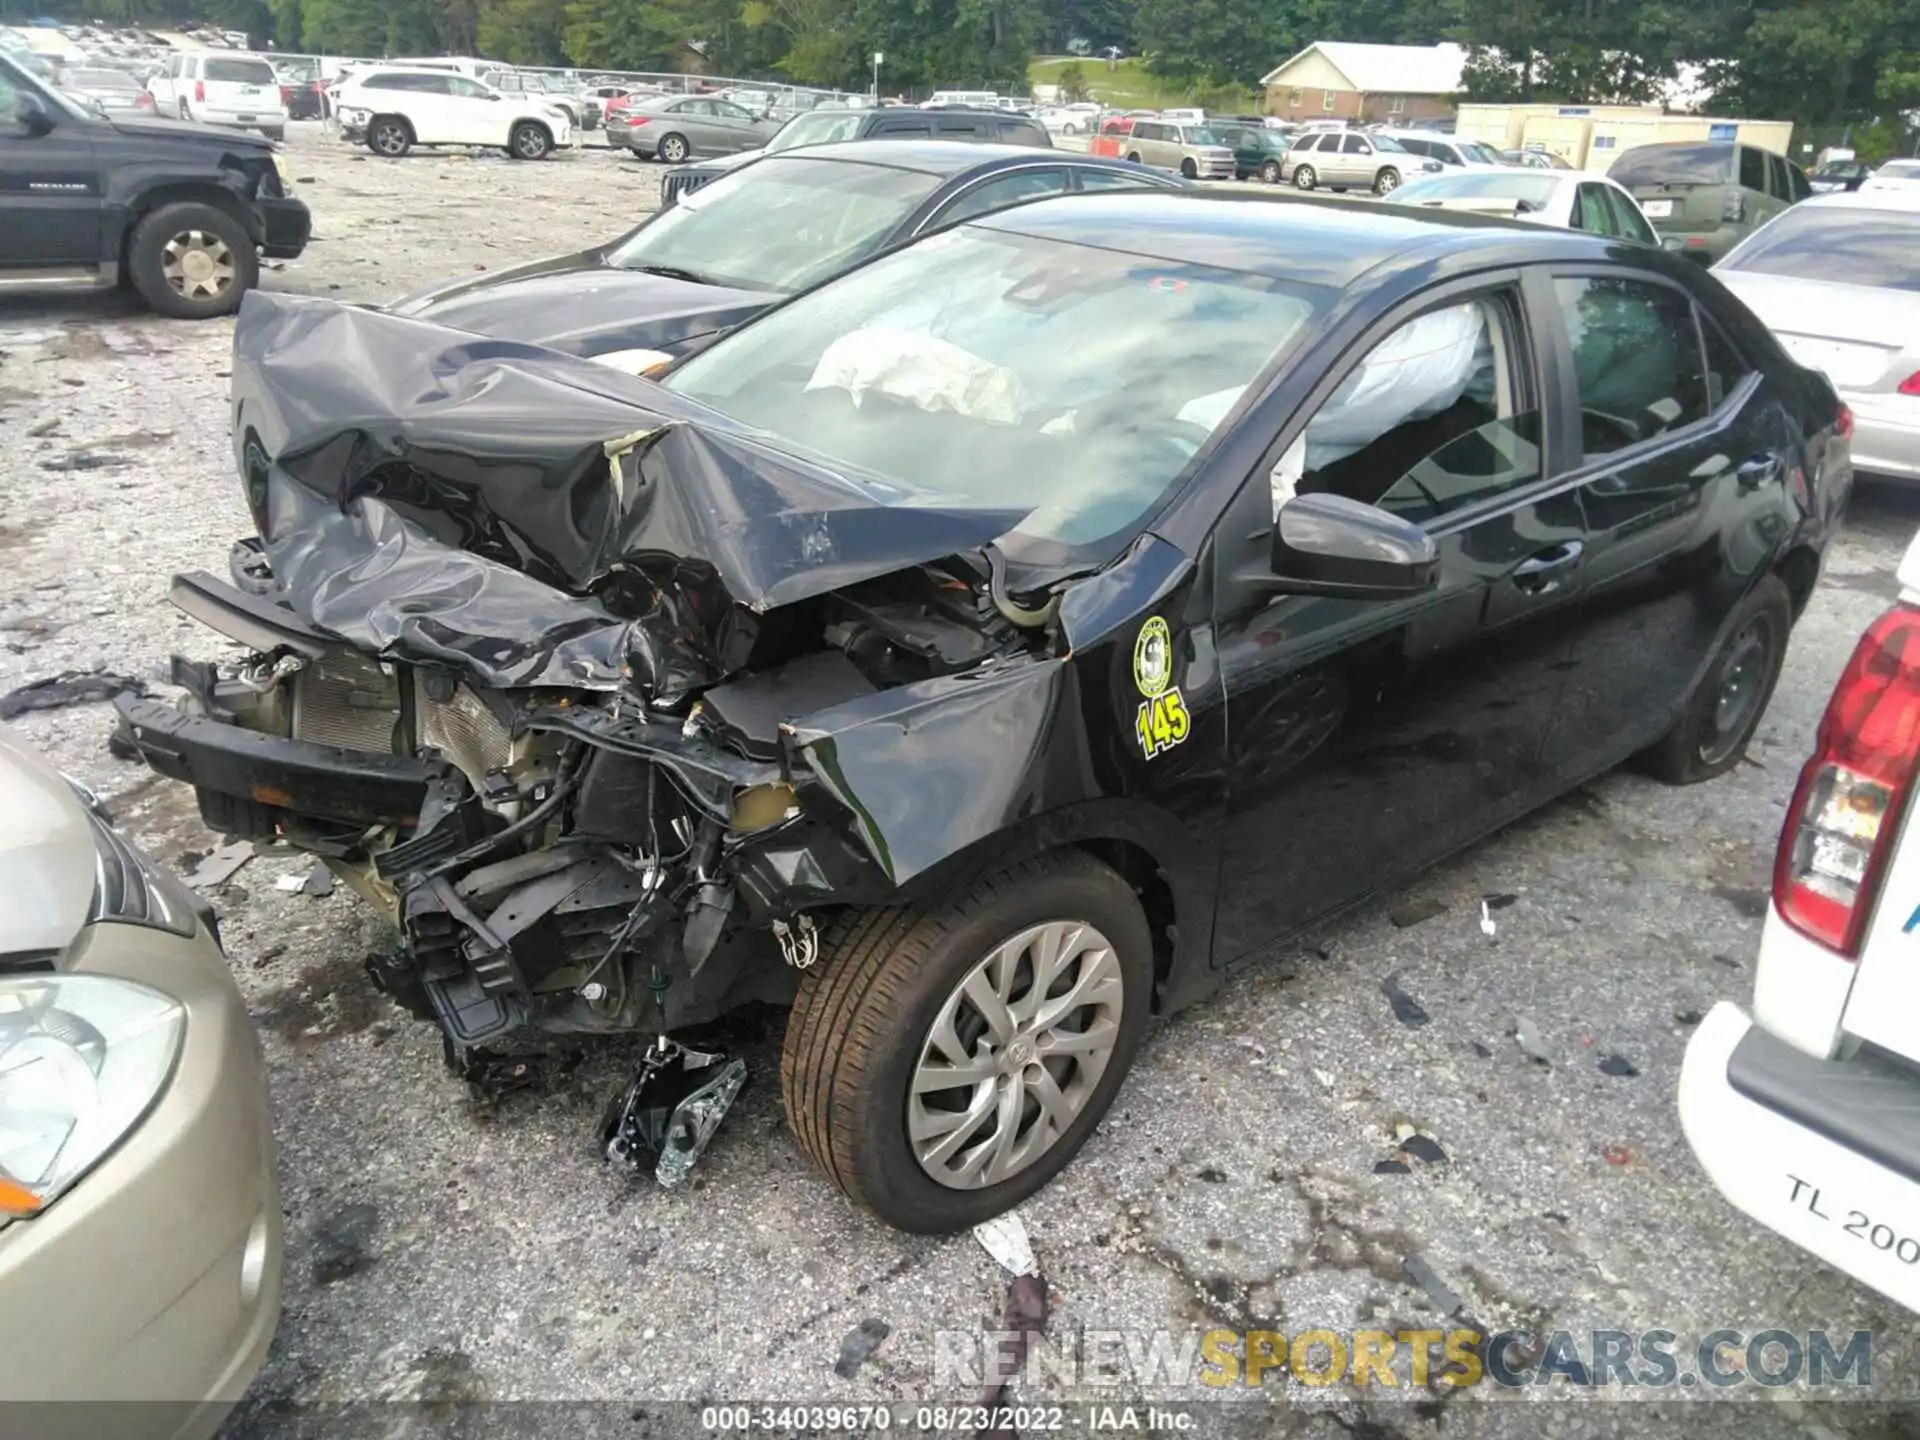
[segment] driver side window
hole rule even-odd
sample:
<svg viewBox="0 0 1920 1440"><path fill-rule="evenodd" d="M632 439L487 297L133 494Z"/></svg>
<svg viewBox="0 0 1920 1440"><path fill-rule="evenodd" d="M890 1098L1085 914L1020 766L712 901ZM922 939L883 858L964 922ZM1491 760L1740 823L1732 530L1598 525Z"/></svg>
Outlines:
<svg viewBox="0 0 1920 1440"><path fill-rule="evenodd" d="M1705 418L1710 409L1707 373L1689 300L1677 291L1649 281L1592 277L1561 277L1553 282L1573 355L1581 409L1584 454L1589 458L1610 453Z"/></svg>
<svg viewBox="0 0 1920 1440"><path fill-rule="evenodd" d="M1272 473L1274 512L1295 493L1333 492L1421 524L1536 480L1543 474L1539 416L1532 397L1516 298L1504 290L1443 306L1407 321L1378 343L1327 398Z"/></svg>

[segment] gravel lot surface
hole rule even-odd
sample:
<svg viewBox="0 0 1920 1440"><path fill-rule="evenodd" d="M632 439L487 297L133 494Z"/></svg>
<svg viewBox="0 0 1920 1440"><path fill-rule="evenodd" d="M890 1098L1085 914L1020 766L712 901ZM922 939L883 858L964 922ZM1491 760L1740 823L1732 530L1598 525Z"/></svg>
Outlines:
<svg viewBox="0 0 1920 1440"><path fill-rule="evenodd" d="M1022 1213L1054 1291L1054 1336L1112 1329L1434 1327L1442 1304L1406 1270L1414 1255L1479 1324L1532 1329L1875 1331L1875 1398L1910 1395L1916 1320L1762 1232L1723 1202L1693 1165L1672 1102L1689 1023L1722 996L1746 997L1783 804L1829 689L1861 627L1895 595L1894 565L1920 519L1920 496L1868 485L1802 625L1752 761L1718 783L1677 792L1631 775L1612 776L1234 980L1217 1000L1157 1027L1114 1112L1076 1164ZM776 1089L779 1016L752 1014L735 1027L755 1078L687 1192L663 1193L608 1171L594 1154L593 1127L636 1051L601 1047L542 1089L484 1109L443 1068L436 1032L388 1007L360 973L384 932L344 888L322 899L275 888L302 860L257 857L214 897L271 1062L290 1244L284 1316L270 1362L228 1435L271 1435L310 1425L286 1406L362 1400L897 1399L931 1394L935 1333L995 1326L1006 1280L971 1238L906 1238L855 1213L802 1159L783 1128ZM214 657L220 645L165 604L174 570L224 567L228 543L246 529L224 419L230 324L161 321L117 297L9 299L0 310L0 691L63 671L99 668L159 678L170 650ZM317 232L303 259L268 270L269 288L381 303L437 280L610 238L655 205L658 169L593 150L534 165L441 153L384 163L298 124L289 147ZM1356 1409L1349 1393L1270 1387L1227 1415L1287 1434L1708 1434L1828 1436L1913 1433L1878 1410L1746 1386L1728 1404L1537 1406L1545 1394ZM101 793L148 851L183 869L214 845L186 790L107 756L105 705L27 715L12 728ZM1430 1134L1447 1160L1377 1175L1403 1122ZM870 1317L891 1330L849 1380L834 1374L844 1339ZM1389 974L1429 1019L1409 1026L1381 988ZM1529 1059L1511 1035L1523 1018L1549 1061ZM1481 928L1481 897L1507 897L1491 938ZM1056 1386L1015 1392L1027 1400L1095 1392Z"/></svg>

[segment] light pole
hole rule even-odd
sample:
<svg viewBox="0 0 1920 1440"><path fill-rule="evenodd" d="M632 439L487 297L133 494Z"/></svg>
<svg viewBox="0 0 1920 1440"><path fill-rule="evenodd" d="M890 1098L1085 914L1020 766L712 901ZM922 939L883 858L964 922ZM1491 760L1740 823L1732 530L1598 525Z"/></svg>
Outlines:
<svg viewBox="0 0 1920 1440"><path fill-rule="evenodd" d="M878 83L880 68L884 58L883 52L875 51L872 55L872 68L873 72L872 87L872 97L877 106L878 98Z"/></svg>

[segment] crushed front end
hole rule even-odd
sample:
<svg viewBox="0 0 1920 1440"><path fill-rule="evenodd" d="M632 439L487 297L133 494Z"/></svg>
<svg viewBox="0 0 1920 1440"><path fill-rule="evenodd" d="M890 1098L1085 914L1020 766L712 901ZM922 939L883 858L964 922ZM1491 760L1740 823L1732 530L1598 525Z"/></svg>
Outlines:
<svg viewBox="0 0 1920 1440"><path fill-rule="evenodd" d="M913 788L921 740L941 746L976 712L1000 716L962 766L984 775L1047 721L1062 677L1049 635L996 601L982 546L1017 519L999 511L888 510L845 479L662 407L671 396L603 367L324 302L252 295L235 336L235 444L259 536L234 546L228 581L202 572L175 578L173 603L245 649L237 663L173 662L180 703L122 697L120 737L160 773L193 785L209 827L310 851L392 922L404 942L369 967L376 985L440 1028L457 1063L534 1034L642 1032L660 1036L602 1137L610 1156L669 1178L703 1144L745 1077L726 1056L685 1049L667 1035L754 999L786 1001L836 907L887 903L918 871L990 832L1017 797L889 820L880 792Z"/></svg>

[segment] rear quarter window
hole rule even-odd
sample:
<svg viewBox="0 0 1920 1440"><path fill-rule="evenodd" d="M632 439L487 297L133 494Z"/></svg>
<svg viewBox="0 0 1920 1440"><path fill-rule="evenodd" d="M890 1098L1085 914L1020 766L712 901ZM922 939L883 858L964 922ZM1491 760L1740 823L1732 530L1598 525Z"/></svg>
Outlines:
<svg viewBox="0 0 1920 1440"><path fill-rule="evenodd" d="M1040 147L1051 147L1051 142L1043 128L1034 122L1023 121L1001 123L1001 138L1010 143Z"/></svg>

